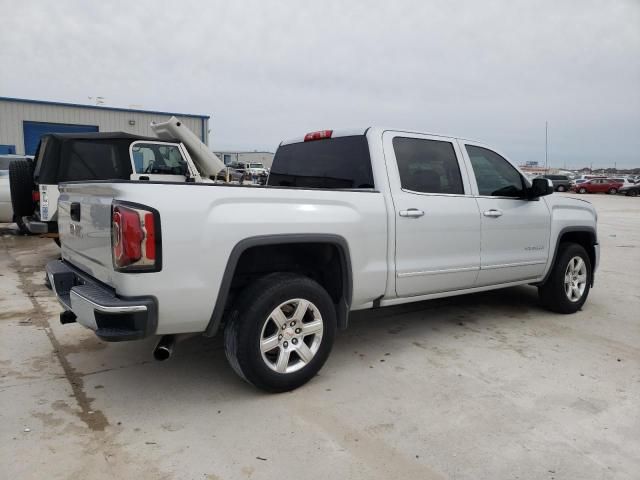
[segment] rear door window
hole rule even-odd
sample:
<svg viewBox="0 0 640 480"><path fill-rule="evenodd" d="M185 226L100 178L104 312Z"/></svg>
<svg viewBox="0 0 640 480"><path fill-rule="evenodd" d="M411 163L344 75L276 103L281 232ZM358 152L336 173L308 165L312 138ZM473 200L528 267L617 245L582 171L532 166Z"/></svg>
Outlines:
<svg viewBox="0 0 640 480"><path fill-rule="evenodd" d="M363 135L359 135L281 145L276 152L267 185L276 186L331 189L374 189L374 184L367 138Z"/></svg>
<svg viewBox="0 0 640 480"><path fill-rule="evenodd" d="M399 171L402 188L413 192L443 194L464 194L462 179L455 151L452 142L416 138L396 137L393 140L393 146Z"/></svg>

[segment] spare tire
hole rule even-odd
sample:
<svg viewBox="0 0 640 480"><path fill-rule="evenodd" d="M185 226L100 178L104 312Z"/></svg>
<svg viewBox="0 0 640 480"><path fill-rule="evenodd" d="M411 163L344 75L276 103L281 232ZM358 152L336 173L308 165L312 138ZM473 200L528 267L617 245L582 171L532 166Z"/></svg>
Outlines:
<svg viewBox="0 0 640 480"><path fill-rule="evenodd" d="M9 165L9 177L11 198L13 211L16 217L31 216L34 210L34 204L32 194L35 187L33 177L33 165L31 161L26 159L18 159L12 161Z"/></svg>

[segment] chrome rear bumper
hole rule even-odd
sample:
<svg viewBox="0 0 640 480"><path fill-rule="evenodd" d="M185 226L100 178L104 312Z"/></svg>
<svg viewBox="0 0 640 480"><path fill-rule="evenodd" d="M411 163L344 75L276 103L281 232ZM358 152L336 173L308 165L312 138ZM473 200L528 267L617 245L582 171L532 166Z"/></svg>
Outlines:
<svg viewBox="0 0 640 480"><path fill-rule="evenodd" d="M157 326L157 304L154 297L123 297L117 296L114 290L107 286L102 284L64 261L56 260L48 263L46 267L47 275L53 291L65 310L74 314L78 323L95 331L96 335L107 341L119 341L139 339L154 334ZM67 319L64 323L70 323Z"/></svg>

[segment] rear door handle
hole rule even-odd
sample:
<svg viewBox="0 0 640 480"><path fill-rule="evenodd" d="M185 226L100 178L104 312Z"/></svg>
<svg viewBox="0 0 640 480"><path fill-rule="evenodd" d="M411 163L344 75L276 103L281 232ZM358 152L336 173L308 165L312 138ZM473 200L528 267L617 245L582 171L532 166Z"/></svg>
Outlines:
<svg viewBox="0 0 640 480"><path fill-rule="evenodd" d="M424 215L424 211L414 208L410 208L408 209L399 211L399 216L404 217L416 218L420 217Z"/></svg>
<svg viewBox="0 0 640 480"><path fill-rule="evenodd" d="M491 209L484 212L483 213L484 216L489 217L499 217L503 215L503 213L501 210L495 209Z"/></svg>
<svg viewBox="0 0 640 480"><path fill-rule="evenodd" d="M72 202L70 206L70 217L72 221L76 221L78 222L80 221L81 213L81 207L79 202Z"/></svg>

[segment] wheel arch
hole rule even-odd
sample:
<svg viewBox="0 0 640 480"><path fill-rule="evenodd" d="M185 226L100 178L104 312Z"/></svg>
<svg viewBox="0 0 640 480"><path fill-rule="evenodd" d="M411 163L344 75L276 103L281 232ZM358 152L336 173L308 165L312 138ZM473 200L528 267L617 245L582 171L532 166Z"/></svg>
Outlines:
<svg viewBox="0 0 640 480"><path fill-rule="evenodd" d="M558 233L552 259L544 278L540 283L543 284L547 281L551 273L557 258L558 252L561 244L567 242L576 243L584 247L589 257L592 267L592 277L591 286L593 286L596 262L596 256L597 234L594 227L563 227Z"/></svg>
<svg viewBox="0 0 640 480"><path fill-rule="evenodd" d="M205 332L205 336L215 336L222 322L224 314L230 300L233 282L244 254L256 248L263 247L273 247L300 246L305 244L312 245L323 245L333 247L338 254L338 260L340 267L340 291L334 299L338 324L338 328L345 329L348 324L348 316L352 298L353 284L349 245L342 236L331 234L276 234L250 237L242 240L235 245L230 254L225 268L213 311Z"/></svg>

